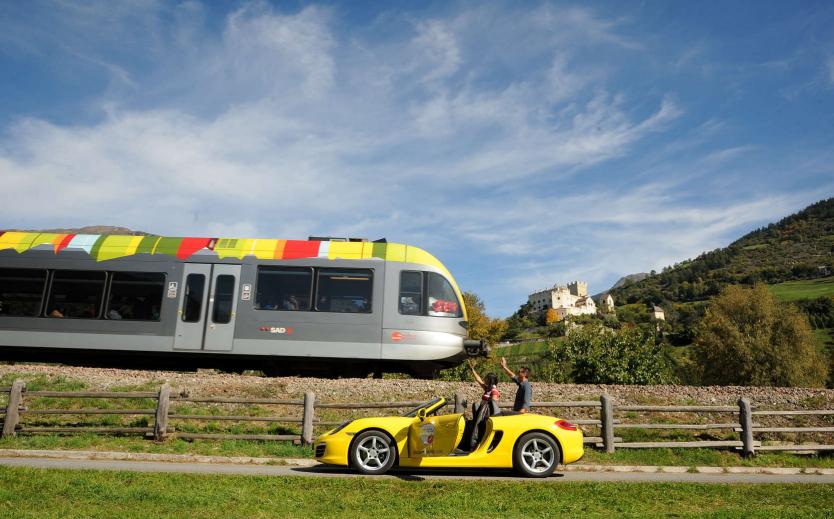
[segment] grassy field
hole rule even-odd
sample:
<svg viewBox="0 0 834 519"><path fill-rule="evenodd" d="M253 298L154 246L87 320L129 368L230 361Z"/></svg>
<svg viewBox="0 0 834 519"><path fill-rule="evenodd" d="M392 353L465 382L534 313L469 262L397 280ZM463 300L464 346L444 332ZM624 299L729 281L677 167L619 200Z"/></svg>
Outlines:
<svg viewBox="0 0 834 519"><path fill-rule="evenodd" d="M830 517L834 514L834 485L739 485L576 483L533 484L528 482L388 480L333 478L267 477L124 473L13 468L0 468L0 516L21 518L44 517L80 518L93 517L217 518L316 517L452 517L464 515L476 517L551 517L555 516L618 517Z"/></svg>
<svg viewBox="0 0 834 519"><path fill-rule="evenodd" d="M525 342L508 346L496 347L495 352L497 356L511 357L537 355L540 355L548 350L548 342ZM556 340L563 340L563 338L557 338Z"/></svg>
<svg viewBox="0 0 834 519"><path fill-rule="evenodd" d="M701 466L728 467L736 466L757 467L788 467L803 468L807 467L826 468L834 468L834 455L799 455L780 452L763 452L749 458L744 458L734 451L711 449L667 449L620 449L609 455L599 450L586 449L584 458L579 463L587 464L610 465L645 465L668 466L686 466L690 467Z"/></svg>
<svg viewBox="0 0 834 519"><path fill-rule="evenodd" d="M812 280L792 281L776 284L769 287L772 293L781 301L793 301L805 299L813 299L825 296L834 296L834 276L830 277Z"/></svg>
<svg viewBox="0 0 834 519"><path fill-rule="evenodd" d="M291 458L312 458L312 448L283 441L195 440L170 439L159 443L135 436L114 436L87 434L68 435L20 435L14 438L0 438L0 449L51 450L62 450L111 451L136 453L191 454L213 456L237 456Z"/></svg>

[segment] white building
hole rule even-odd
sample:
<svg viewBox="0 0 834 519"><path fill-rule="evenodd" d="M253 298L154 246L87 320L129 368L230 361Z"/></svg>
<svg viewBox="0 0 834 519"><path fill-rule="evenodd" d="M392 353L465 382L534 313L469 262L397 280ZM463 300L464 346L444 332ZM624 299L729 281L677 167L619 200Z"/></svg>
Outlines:
<svg viewBox="0 0 834 519"><path fill-rule="evenodd" d="M565 286L555 285L554 287L542 290L529 295L528 302L531 306L531 310L536 313L546 312L550 308L554 309L561 320L570 315L594 315L597 311L596 304L588 294L586 282L575 281Z"/></svg>
<svg viewBox="0 0 834 519"><path fill-rule="evenodd" d="M599 295L596 302L600 309L606 309L610 311L614 311L614 301L612 296L608 293L604 293Z"/></svg>
<svg viewBox="0 0 834 519"><path fill-rule="evenodd" d="M660 307L656 305L653 305L653 316L655 320L661 320L665 321L665 315L664 310Z"/></svg>

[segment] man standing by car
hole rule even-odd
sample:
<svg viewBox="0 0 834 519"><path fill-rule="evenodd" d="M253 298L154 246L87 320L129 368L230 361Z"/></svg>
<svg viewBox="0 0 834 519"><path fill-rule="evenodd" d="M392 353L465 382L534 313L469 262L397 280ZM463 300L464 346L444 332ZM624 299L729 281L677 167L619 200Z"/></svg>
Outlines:
<svg viewBox="0 0 834 519"><path fill-rule="evenodd" d="M506 360L503 356L501 359L501 366L507 374L518 386L513 407L513 411L520 413L525 413L530 412L532 397L532 387L528 379L530 374L530 369L527 367L520 367L517 375L508 368Z"/></svg>

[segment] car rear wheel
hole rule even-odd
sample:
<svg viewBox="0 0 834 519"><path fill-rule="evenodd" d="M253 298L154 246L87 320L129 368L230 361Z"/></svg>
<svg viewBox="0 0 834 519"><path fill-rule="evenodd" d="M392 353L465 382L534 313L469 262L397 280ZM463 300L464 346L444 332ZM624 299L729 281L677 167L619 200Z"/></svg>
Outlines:
<svg viewBox="0 0 834 519"><path fill-rule="evenodd" d="M370 430L357 435L351 447L350 458L351 465L363 474L377 475L386 473L394 464L396 457L396 444L384 433L380 431Z"/></svg>
<svg viewBox="0 0 834 519"><path fill-rule="evenodd" d="M528 477L548 477L554 472L561 458L561 452L555 440L547 434L535 432L531 432L522 436L515 447L513 455L513 463L515 470Z"/></svg>

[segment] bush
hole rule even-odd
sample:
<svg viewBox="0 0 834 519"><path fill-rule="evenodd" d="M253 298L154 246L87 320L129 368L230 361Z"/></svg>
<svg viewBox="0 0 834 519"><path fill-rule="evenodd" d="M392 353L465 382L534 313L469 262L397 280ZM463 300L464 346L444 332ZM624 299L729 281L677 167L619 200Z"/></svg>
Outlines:
<svg viewBox="0 0 834 519"><path fill-rule="evenodd" d="M822 386L826 379L827 364L821 354L816 350L808 320L793 304L780 304L762 283L751 289L735 286L728 287L709 305L695 340L694 349L703 384L732 385L788 386Z"/></svg>
<svg viewBox="0 0 834 519"><path fill-rule="evenodd" d="M551 343L547 356L549 362L540 368L542 379L553 382L593 383L598 384L657 384L668 383L672 381L670 360L652 334L633 326L625 326L619 330L608 329L598 324L590 324L583 327L574 329L569 332L565 341Z"/></svg>

